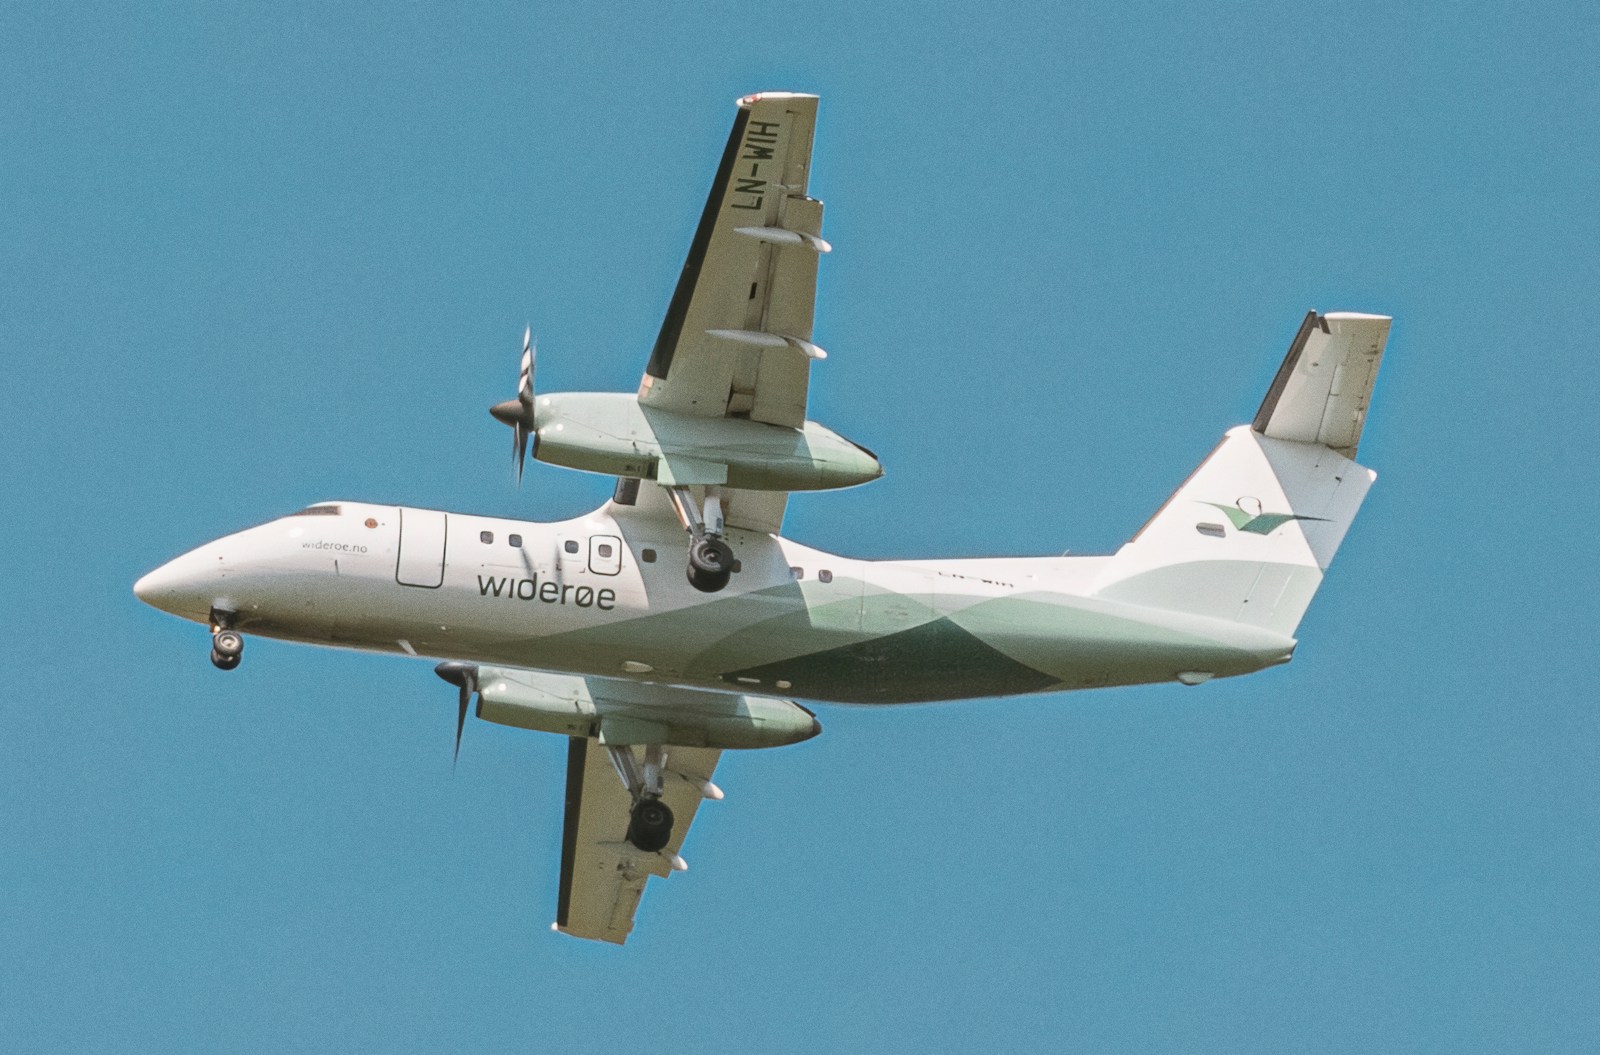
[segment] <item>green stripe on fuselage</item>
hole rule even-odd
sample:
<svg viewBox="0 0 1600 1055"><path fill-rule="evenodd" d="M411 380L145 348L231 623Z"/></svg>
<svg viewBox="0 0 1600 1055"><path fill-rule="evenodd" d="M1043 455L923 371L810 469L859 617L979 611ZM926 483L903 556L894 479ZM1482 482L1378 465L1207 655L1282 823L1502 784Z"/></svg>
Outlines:
<svg viewBox="0 0 1600 1055"><path fill-rule="evenodd" d="M787 683L781 690L801 697L879 703L940 700L983 695L1003 696L1041 691L1056 683L1056 679L1013 660L947 619L942 617L898 632L822 651L727 673L722 679L731 685L749 687L748 678L766 688Z"/></svg>

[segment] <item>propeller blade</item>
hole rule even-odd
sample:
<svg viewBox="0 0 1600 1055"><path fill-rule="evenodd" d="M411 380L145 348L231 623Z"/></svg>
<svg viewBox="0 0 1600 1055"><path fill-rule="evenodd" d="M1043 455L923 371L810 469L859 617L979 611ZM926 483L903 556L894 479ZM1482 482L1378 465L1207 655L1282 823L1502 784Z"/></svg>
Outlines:
<svg viewBox="0 0 1600 1055"><path fill-rule="evenodd" d="M491 416L513 428L513 457L519 487L522 481L529 447L531 439L533 455L537 457L539 440L536 426L533 379L537 344L531 339L531 326L525 330L517 393L517 398L498 403L490 408Z"/></svg>
<svg viewBox="0 0 1600 1055"><path fill-rule="evenodd" d="M459 694L458 717L455 739L452 767L453 772L458 763L461 741L470 698L473 690L473 679L463 679Z"/></svg>
<svg viewBox="0 0 1600 1055"><path fill-rule="evenodd" d="M520 488L524 472L529 434L528 430L525 424L520 420L514 424L514 457L517 473L517 483Z"/></svg>
<svg viewBox="0 0 1600 1055"><path fill-rule="evenodd" d="M525 331L519 377L518 400L527 408L531 409L533 400L533 380L536 346L531 339L531 325Z"/></svg>
<svg viewBox="0 0 1600 1055"><path fill-rule="evenodd" d="M456 661L446 661L435 666L435 673L442 679L459 687L458 704L458 716L455 739L452 770L458 760L465 719L471 697L478 689L478 670L475 665Z"/></svg>

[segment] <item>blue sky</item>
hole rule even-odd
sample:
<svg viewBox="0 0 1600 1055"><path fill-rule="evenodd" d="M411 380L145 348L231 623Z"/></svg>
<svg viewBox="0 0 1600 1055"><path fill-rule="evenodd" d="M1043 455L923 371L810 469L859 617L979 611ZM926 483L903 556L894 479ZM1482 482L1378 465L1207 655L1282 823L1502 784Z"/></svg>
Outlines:
<svg viewBox="0 0 1600 1055"><path fill-rule="evenodd" d="M1177 4L947 6L815 3L792 13L743 5L209 4L7 4L0 12L0 467L9 573L0 611L0 1048L13 1052L604 1050L643 1043L672 1050L1581 1051L1600 1033L1600 732L1592 705L1595 377L1600 20L1589 5ZM824 736L788 750L730 755L685 850L693 871L653 886L624 950L552 936L564 746L555 739L473 722L452 775L453 694L423 663L259 642L233 675L209 667L203 631L137 604L131 581L184 548L319 499L344 497L556 520L599 504L608 483L536 464L518 493L489 404L510 394L523 323L541 336L541 388L631 390L654 338L739 95L766 88L822 94L812 191L828 202L812 415L881 453L889 475L867 488L792 501L786 533L808 544L860 557L1108 551L1129 535L1232 424L1249 419L1306 309L1380 311L1397 319L1361 454L1380 479L1305 623L1294 664L1233 682L883 710L823 708Z"/></svg>

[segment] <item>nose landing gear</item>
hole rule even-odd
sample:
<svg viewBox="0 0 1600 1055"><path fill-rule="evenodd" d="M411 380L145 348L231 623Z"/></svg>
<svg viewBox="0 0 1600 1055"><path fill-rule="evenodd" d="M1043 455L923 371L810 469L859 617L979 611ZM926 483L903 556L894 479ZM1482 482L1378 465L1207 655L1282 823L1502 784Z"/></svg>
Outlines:
<svg viewBox="0 0 1600 1055"><path fill-rule="evenodd" d="M232 670L238 667L241 661L244 644L242 635L230 627L232 614L213 609L210 622L213 632L210 659L213 665L222 670Z"/></svg>
<svg viewBox="0 0 1600 1055"><path fill-rule="evenodd" d="M234 670L241 662L244 642L242 636L235 631L223 630L213 636L210 657L211 661L219 670Z"/></svg>

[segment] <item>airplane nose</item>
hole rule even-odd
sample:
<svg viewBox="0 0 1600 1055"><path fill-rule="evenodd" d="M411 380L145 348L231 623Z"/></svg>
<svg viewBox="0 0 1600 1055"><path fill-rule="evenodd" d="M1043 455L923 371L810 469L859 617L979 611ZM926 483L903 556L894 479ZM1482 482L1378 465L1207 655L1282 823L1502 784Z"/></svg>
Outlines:
<svg viewBox="0 0 1600 1055"><path fill-rule="evenodd" d="M133 591L138 599L154 607L165 609L176 596L181 577L173 573L173 561L155 569L138 579L133 586Z"/></svg>
<svg viewBox="0 0 1600 1055"><path fill-rule="evenodd" d="M138 579L133 586L134 595L143 602L168 613L193 618L202 616L209 611L212 602L211 589L191 553L167 562Z"/></svg>

